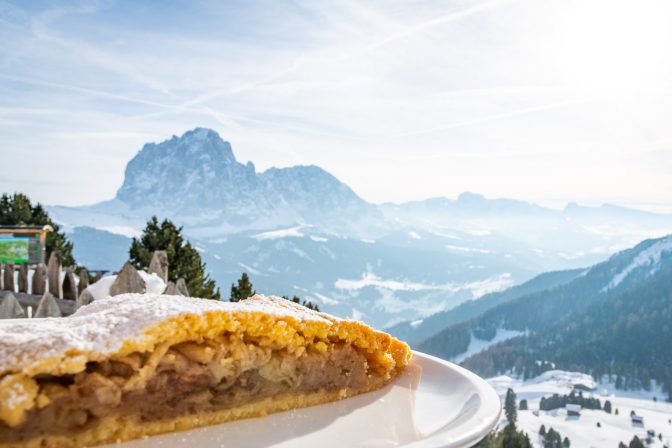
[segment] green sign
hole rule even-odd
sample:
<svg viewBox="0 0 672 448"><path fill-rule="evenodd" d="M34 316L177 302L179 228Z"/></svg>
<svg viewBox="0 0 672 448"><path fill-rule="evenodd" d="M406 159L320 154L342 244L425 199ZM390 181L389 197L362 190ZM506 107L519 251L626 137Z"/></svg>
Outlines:
<svg viewBox="0 0 672 448"><path fill-rule="evenodd" d="M0 235L0 263L6 263L11 262L15 264L19 264L29 262L35 262L30 258L31 238L23 236L19 237Z"/></svg>

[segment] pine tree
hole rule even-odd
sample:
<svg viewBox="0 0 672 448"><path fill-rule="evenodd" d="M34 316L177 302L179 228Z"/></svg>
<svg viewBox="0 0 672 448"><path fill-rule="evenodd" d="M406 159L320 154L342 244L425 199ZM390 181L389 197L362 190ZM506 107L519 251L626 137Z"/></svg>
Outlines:
<svg viewBox="0 0 672 448"><path fill-rule="evenodd" d="M314 304L310 301L303 300L299 297L295 295L290 299L288 296L283 296L281 297L285 299L304 306L312 310L313 310L320 312L318 304Z"/></svg>
<svg viewBox="0 0 672 448"><path fill-rule="evenodd" d="M531 442L527 434L522 431L517 429L514 423L509 423L502 431L489 433L483 440L472 448L532 448Z"/></svg>
<svg viewBox="0 0 672 448"><path fill-rule="evenodd" d="M56 253L57 257L63 266L74 267L76 263L72 253L73 251L73 245L60 230L59 226L53 222L46 211L41 204L37 203L33 206L29 198L25 195L21 193L14 193L13 195L3 194L0 198L0 225L15 225L38 226L50 225L54 231L47 233L45 245L46 252L44 257L47 261L52 253Z"/></svg>
<svg viewBox="0 0 672 448"><path fill-rule="evenodd" d="M513 390L509 388L506 395L505 400L504 408L506 417L509 422L515 423L517 420L516 397L516 395Z"/></svg>
<svg viewBox="0 0 672 448"><path fill-rule="evenodd" d="M494 431L492 431L483 439L473 447L471 448L498 448L497 439L497 433Z"/></svg>
<svg viewBox="0 0 672 448"><path fill-rule="evenodd" d="M563 448L570 448L571 444L569 439L567 438L569 437L565 437L563 440L562 444Z"/></svg>
<svg viewBox="0 0 672 448"><path fill-rule="evenodd" d="M522 399L520 402L519 406L519 410L528 410L528 403L526 399Z"/></svg>
<svg viewBox="0 0 672 448"><path fill-rule="evenodd" d="M552 428L549 428L545 435L543 439L543 448L562 448L562 439L561 434Z"/></svg>
<svg viewBox="0 0 672 448"><path fill-rule="evenodd" d="M645 448L645 447L642 441L636 436L634 436L634 437L631 441L628 446L628 448Z"/></svg>
<svg viewBox="0 0 672 448"><path fill-rule="evenodd" d="M237 287L234 283L231 286L230 302L237 302L241 300L244 300L256 294L250 281L248 274L244 272L238 281Z"/></svg>
<svg viewBox="0 0 672 448"><path fill-rule="evenodd" d="M539 435L543 437L546 433L546 430L545 425L542 424L540 427L539 431Z"/></svg>
<svg viewBox="0 0 672 448"><path fill-rule="evenodd" d="M533 448L530 440L526 433L517 430L514 422L510 422L504 429L502 432L501 448Z"/></svg>
<svg viewBox="0 0 672 448"><path fill-rule="evenodd" d="M610 401L608 399L604 404L604 411L610 414L612 413L612 406Z"/></svg>
<svg viewBox="0 0 672 448"><path fill-rule="evenodd" d="M175 282L180 278L184 278L191 296L210 299L220 300L220 292L215 283L205 271L206 267L197 250L187 241L182 236L182 227L176 227L170 220L166 219L159 224L157 217L153 216L146 226L140 239L133 238L129 252L129 259L136 269L148 269L154 251L161 250L166 250L169 265L168 280Z"/></svg>
<svg viewBox="0 0 672 448"><path fill-rule="evenodd" d="M621 442L619 442L618 448L628 448L628 447L625 443Z"/></svg>

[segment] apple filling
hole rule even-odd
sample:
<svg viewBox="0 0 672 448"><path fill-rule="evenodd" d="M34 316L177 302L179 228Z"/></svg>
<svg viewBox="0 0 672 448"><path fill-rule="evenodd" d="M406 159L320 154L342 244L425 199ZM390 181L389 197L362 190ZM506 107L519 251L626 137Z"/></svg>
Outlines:
<svg viewBox="0 0 672 448"><path fill-rule="evenodd" d="M370 375L367 357L352 346L341 343L330 345L322 343L291 350L258 341L247 341L234 333L201 342L186 342L170 346L166 344L157 346L152 353L135 353L98 362L88 362L86 370L74 375L56 376L45 375L26 379L36 384L35 400L18 415L0 422L0 440L9 443L27 440L43 434L68 434L95 427L103 416L132 417L141 422L173 418L180 415L206 413L235 407L284 393L305 393L367 388L376 376Z"/></svg>

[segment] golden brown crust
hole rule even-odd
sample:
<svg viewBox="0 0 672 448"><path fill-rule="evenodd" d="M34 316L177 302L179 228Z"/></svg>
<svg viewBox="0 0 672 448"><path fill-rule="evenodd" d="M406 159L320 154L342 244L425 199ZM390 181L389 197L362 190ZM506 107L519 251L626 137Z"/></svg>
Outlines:
<svg viewBox="0 0 672 448"><path fill-rule="evenodd" d="M88 362L97 362L123 357L139 352L150 352L158 360L167 347L186 342L200 343L224 334L238 334L289 353L300 353L308 349L320 351L333 344L348 344L365 356L374 379L364 388L344 389L334 392L289 393L229 409L136 424L133 416L106 418L93 427L67 437L43 435L28 440L23 446L79 446L135 438L140 436L179 430L327 402L381 387L409 363L411 352L406 344L356 321L345 320L314 311L280 298L256 296L238 303L219 302L174 296L146 295L122 295L95 302L67 318L33 320L0 326L0 423L12 428L21 423L29 409L47 406L46 397L38 393L34 377L38 375L68 375L83 372ZM143 376L143 369L152 370L150 360L144 367L139 369L138 376Z"/></svg>
<svg viewBox="0 0 672 448"><path fill-rule="evenodd" d="M237 332L241 330L254 337L265 336L287 347L305 346L337 340L353 345L375 356L381 365L388 366L392 363L403 362L404 352L410 350L404 343L397 341L394 346L400 355L393 356L387 351L393 339L388 334L376 331L361 322L340 319L323 313L316 312L281 298L257 296L235 303L172 296L127 294L96 301L66 318L56 318L25 320L0 327L0 377L11 373L64 375L82 371L87 362L103 360L113 355L123 356L136 351L150 351L160 343L168 342L172 344L190 340L202 340L224 332Z"/></svg>

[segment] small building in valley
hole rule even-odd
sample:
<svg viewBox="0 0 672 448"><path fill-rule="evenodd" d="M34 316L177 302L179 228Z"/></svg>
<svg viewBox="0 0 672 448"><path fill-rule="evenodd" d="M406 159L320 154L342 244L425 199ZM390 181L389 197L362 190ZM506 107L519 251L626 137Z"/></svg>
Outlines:
<svg viewBox="0 0 672 448"><path fill-rule="evenodd" d="M577 417L581 415L581 409L582 409L581 405L575 404L567 404L566 407L567 416L577 416Z"/></svg>

